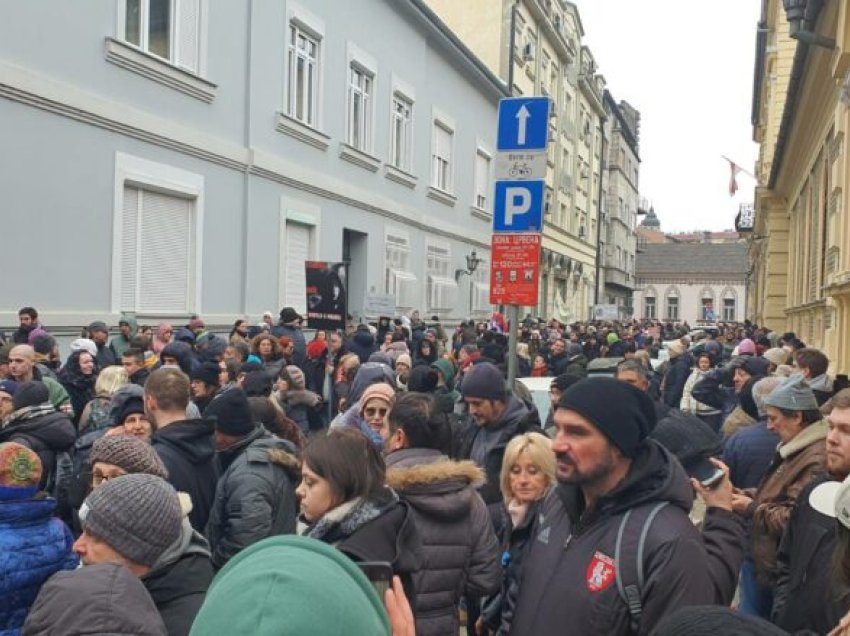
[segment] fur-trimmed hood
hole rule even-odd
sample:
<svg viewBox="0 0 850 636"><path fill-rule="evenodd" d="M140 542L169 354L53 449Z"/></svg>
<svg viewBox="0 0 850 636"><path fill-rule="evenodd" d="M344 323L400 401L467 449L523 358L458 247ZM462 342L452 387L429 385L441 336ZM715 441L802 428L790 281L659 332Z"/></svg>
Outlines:
<svg viewBox="0 0 850 636"><path fill-rule="evenodd" d="M414 508L427 515L442 518L455 518L458 514L467 514L473 497L478 496L475 490L486 482L485 472L472 461L454 461L447 458L438 451L427 449L406 449L389 454L386 459L387 465L386 483Z"/></svg>

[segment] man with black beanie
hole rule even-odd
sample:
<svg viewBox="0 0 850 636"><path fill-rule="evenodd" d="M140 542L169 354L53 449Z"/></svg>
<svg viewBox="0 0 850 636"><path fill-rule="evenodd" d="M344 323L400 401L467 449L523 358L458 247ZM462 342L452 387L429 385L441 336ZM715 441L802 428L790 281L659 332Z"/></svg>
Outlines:
<svg viewBox="0 0 850 636"><path fill-rule="evenodd" d="M219 377L220 370L218 362L214 361L206 361L194 367L190 375L190 387L192 395L192 400L198 408L201 414L204 415L205 410L216 395L220 388Z"/></svg>
<svg viewBox="0 0 850 636"><path fill-rule="evenodd" d="M295 447L289 442L274 436L259 423L254 422L247 397L241 389L234 387L217 395L210 403L204 417L213 424L217 458L221 475L215 493L215 497L206 530L212 553L212 565L218 570L240 550L270 536L295 532L297 511L295 488L301 475Z"/></svg>
<svg viewBox="0 0 850 636"><path fill-rule="evenodd" d="M708 553L701 537L688 516L693 500L692 486L679 462L659 444L648 437L656 422L655 407L647 394L626 383L610 378L586 378L563 392L555 412L556 434L552 445L556 455L558 484L544 500L535 537L525 558L525 569L511 631L536 635L561 634L566 624L573 632L586 635L647 634L667 614L680 606L716 603L717 597L708 569Z"/></svg>

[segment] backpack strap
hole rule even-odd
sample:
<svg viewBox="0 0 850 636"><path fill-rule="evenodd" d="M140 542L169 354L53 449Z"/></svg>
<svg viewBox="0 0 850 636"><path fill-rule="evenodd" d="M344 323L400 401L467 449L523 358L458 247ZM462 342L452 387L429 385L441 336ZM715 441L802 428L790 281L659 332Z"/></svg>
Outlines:
<svg viewBox="0 0 850 636"><path fill-rule="evenodd" d="M642 612L642 594L645 581L644 562L644 553L647 536L654 519L662 509L668 505L667 501L628 510L622 518L618 528L614 558L617 588L620 596L628 609L630 617L630 630L634 633L638 633ZM641 527L639 532L633 531L637 527ZM627 531L633 518L629 532Z"/></svg>

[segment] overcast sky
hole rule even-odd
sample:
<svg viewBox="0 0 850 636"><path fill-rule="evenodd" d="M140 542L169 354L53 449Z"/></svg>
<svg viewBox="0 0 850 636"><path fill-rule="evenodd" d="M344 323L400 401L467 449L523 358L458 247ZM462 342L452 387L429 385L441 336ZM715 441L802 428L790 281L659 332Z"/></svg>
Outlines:
<svg viewBox="0 0 850 636"><path fill-rule="evenodd" d="M585 33L584 43L589 46L615 100L626 100L641 112L640 141L640 193L652 201L663 231L674 232L701 229L716 230L732 228L739 202L752 202L755 182L744 174L738 176L739 191L734 198L728 196L729 164L720 157L725 155L752 173L757 154L750 123L756 30L761 2L757 0L716 0L708 4L689 0L576 0Z"/></svg>

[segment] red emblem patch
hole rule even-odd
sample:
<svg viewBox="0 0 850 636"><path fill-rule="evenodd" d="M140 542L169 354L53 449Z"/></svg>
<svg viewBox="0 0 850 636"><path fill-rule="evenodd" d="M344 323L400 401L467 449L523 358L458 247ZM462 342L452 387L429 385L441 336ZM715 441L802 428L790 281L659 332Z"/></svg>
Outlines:
<svg viewBox="0 0 850 636"><path fill-rule="evenodd" d="M616 569L613 559L602 553L597 551L594 555L587 569L586 573L587 587L590 592L595 593L606 589L616 580Z"/></svg>

